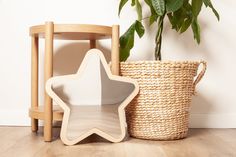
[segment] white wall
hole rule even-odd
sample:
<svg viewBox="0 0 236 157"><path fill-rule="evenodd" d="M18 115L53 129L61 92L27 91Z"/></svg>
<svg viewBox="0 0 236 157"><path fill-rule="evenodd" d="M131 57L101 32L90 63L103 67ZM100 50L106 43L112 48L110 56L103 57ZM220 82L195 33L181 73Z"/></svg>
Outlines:
<svg viewBox="0 0 236 157"><path fill-rule="evenodd" d="M0 81L1 86L0 91L0 125L30 125L30 120L28 117L28 109L30 105L30 39L28 31L29 26L44 23L44 21L51 20L57 23L87 23L107 25L117 24L121 25L122 34L136 16L135 12L129 11L129 5L125 7L121 15L121 19L118 19L117 12L118 0L101 0L97 1L91 0L49 0L0 0L0 70L1 74ZM236 97L235 93L236 85L236 71L235 73L236 64L235 60L236 56L235 49L236 23L234 19L236 15L235 1L231 0L215 0L214 3L221 16L221 20L219 23L209 9L205 9L200 18L202 29L202 44L199 46L193 41L191 31L187 32L181 36L171 30L168 23L164 30L163 53L163 59L168 60L206 60L208 64L207 72L204 78L199 84L197 90L199 94L193 98L190 127L220 127L224 128L231 127L236 127ZM82 56L78 53L83 53L88 49L88 45L84 43L74 43L56 41L55 46L54 70L56 75L74 73L78 67ZM153 50L154 46L153 39L154 35L149 31L143 39L136 39L136 45L131 55L130 60L149 60L153 59ZM100 42L100 46L109 57L109 42ZM40 102L42 102L42 91L41 89ZM40 81L42 85L42 77L44 76L40 76ZM154 30L155 26L150 29ZM43 57L42 52L40 57Z"/></svg>

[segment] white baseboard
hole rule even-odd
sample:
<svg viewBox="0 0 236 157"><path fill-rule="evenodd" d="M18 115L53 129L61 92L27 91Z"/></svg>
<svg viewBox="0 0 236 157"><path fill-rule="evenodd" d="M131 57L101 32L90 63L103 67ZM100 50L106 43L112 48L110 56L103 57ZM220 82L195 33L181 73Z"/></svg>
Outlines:
<svg viewBox="0 0 236 157"><path fill-rule="evenodd" d="M190 122L189 127L192 128L236 128L236 114L191 114L190 117Z"/></svg>
<svg viewBox="0 0 236 157"><path fill-rule="evenodd" d="M190 123L189 127L192 128L236 128L236 114L191 114L190 119ZM28 110L1 110L0 113L0 125L3 126L30 126L30 119L28 115Z"/></svg>
<svg viewBox="0 0 236 157"><path fill-rule="evenodd" d="M3 126L30 126L30 119L28 115L28 109L24 110L0 110L0 125Z"/></svg>

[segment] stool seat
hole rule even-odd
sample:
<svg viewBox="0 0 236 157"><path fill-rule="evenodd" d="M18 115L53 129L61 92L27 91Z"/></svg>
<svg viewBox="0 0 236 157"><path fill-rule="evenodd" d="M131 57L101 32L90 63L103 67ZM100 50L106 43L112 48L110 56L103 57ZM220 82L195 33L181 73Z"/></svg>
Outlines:
<svg viewBox="0 0 236 157"><path fill-rule="evenodd" d="M54 24L54 39L71 40L95 40L106 39L110 39L112 34L112 27L99 25L78 24ZM38 25L30 27L30 35L33 36L37 36L40 38L45 38L45 25Z"/></svg>

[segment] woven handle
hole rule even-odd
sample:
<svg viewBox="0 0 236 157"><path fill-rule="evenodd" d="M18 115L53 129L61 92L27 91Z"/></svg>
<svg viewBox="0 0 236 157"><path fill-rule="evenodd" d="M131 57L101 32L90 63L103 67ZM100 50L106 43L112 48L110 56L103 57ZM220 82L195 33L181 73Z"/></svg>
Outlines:
<svg viewBox="0 0 236 157"><path fill-rule="evenodd" d="M202 70L200 72L197 76L193 84L193 89L195 93L196 84L197 85L198 84L204 75L207 67L207 65L205 61L200 61L199 67L202 63Z"/></svg>

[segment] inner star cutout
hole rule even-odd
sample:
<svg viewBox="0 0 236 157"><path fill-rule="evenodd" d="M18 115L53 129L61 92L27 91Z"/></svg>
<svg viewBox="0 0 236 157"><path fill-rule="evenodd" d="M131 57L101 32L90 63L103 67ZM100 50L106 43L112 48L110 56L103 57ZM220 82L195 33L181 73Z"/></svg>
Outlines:
<svg viewBox="0 0 236 157"><path fill-rule="evenodd" d="M62 122L62 126L60 136L64 144L69 145L74 145L92 134L96 134L112 142L119 142L123 140L126 135L126 127L125 108L133 98L137 95L139 90L137 82L128 78L112 75L102 52L96 49L93 49L88 51L77 73L72 75L58 76L49 79L46 84L46 90L48 94L54 101L57 104L64 110L64 114Z"/></svg>

